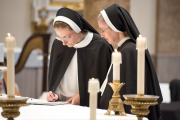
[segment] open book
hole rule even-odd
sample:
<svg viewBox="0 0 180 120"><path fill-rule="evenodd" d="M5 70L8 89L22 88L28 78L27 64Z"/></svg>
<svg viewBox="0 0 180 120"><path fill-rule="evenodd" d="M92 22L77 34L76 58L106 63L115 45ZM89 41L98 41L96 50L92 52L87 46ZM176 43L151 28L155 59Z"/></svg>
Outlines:
<svg viewBox="0 0 180 120"><path fill-rule="evenodd" d="M47 100L43 100L30 98L30 99L27 100L27 103L30 104L43 105L61 105L68 104L70 103L62 101L52 102L48 102Z"/></svg>

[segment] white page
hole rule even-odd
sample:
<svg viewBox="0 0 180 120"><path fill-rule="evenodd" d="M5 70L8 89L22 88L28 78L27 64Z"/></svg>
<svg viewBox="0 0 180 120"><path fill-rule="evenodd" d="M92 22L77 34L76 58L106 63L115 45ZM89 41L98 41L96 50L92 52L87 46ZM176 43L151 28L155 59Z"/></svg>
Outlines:
<svg viewBox="0 0 180 120"><path fill-rule="evenodd" d="M61 105L68 104L70 103L64 101L50 102L46 101L48 100L43 100L30 98L30 99L27 100L28 105L29 104L33 104L46 105Z"/></svg>

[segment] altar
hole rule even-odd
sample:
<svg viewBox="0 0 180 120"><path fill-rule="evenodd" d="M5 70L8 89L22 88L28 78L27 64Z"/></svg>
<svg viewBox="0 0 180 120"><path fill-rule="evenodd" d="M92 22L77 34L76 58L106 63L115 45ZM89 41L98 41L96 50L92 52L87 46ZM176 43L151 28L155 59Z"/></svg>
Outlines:
<svg viewBox="0 0 180 120"><path fill-rule="evenodd" d="M90 116L90 108L88 107L76 106L78 105L65 104L67 105L58 105L54 106L42 105L30 105L25 107L21 107L20 110L20 116L19 116L16 118L13 119L18 120L89 120ZM138 120L136 116L135 115L127 114L127 116L122 116L116 115L112 112L111 111L111 115L105 115L103 114L107 111L106 110L98 109L96 111L96 116L97 120ZM5 118L0 115L0 120L7 120L7 118ZM143 120L148 120L147 118L143 118ZM2 108L0 108L0 112L2 112Z"/></svg>

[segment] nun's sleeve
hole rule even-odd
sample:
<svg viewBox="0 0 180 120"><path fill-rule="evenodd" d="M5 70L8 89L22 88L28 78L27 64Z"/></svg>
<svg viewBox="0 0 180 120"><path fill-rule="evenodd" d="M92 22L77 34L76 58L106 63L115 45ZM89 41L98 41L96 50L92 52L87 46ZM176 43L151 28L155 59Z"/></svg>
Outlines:
<svg viewBox="0 0 180 120"><path fill-rule="evenodd" d="M50 86L52 73L53 60L54 56L55 46L55 41L54 41L51 49L50 58L49 66L48 75L48 86ZM49 90L50 91L52 91L50 87Z"/></svg>

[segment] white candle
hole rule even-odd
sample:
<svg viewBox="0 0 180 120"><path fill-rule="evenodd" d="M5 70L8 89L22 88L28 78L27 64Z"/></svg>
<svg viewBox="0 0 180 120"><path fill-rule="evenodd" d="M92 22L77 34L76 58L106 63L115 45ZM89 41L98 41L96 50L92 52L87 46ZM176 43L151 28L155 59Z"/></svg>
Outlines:
<svg viewBox="0 0 180 120"><path fill-rule="evenodd" d="M90 120L96 120L96 113L97 105L97 101L98 97L97 99L97 94L99 91L99 84L100 86L99 81L100 80L96 79L93 78L89 80L88 85L88 91L90 94L90 100L89 105L90 103L89 107L90 105Z"/></svg>
<svg viewBox="0 0 180 120"><path fill-rule="evenodd" d="M145 49L147 49L147 43L146 45L147 41L146 38L141 36L141 35L137 38L136 43L137 41L136 46L136 48L138 52L137 69L137 94L140 95L144 95L144 94L145 89L144 91L145 82L144 84L145 76Z"/></svg>
<svg viewBox="0 0 180 120"><path fill-rule="evenodd" d="M115 48L115 52L112 53L112 57L113 69L113 80L119 80L120 82L120 64L122 63L121 54L122 53L118 52Z"/></svg>
<svg viewBox="0 0 180 120"><path fill-rule="evenodd" d="M0 62L4 62L4 43L0 43Z"/></svg>
<svg viewBox="0 0 180 120"><path fill-rule="evenodd" d="M7 52L7 93L9 97L14 97L15 93L15 72L14 68L15 70L14 59L14 55L15 41L15 37L11 36L8 32L8 36L6 37L5 37Z"/></svg>

